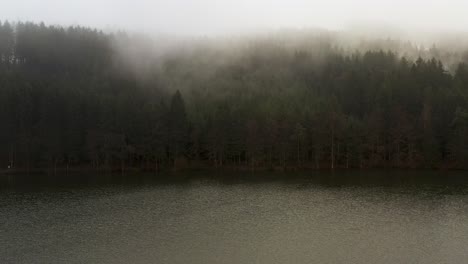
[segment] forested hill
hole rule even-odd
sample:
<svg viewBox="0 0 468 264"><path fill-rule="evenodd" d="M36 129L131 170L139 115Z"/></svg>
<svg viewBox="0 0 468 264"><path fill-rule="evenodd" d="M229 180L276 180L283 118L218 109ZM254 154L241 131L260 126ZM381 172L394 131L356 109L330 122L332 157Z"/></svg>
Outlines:
<svg viewBox="0 0 468 264"><path fill-rule="evenodd" d="M125 35L107 34L87 28L48 26L42 24L1 22L0 27L0 168L49 168L82 167L106 169L138 168L148 170L176 167L301 168L327 169L334 168L468 168L468 67L462 62L453 65L451 60L444 61L440 55L452 51L439 51L432 56L424 50L417 50L422 58L415 57L407 51L383 49L349 51L320 34L298 45L291 45L287 37L280 41L259 41L252 43L220 46L187 41L163 54L142 56L141 43Z"/></svg>

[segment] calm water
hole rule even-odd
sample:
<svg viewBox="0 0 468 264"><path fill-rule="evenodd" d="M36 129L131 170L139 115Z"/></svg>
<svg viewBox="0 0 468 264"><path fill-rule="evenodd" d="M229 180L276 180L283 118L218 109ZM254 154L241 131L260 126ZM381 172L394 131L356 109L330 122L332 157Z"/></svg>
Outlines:
<svg viewBox="0 0 468 264"><path fill-rule="evenodd" d="M227 176L215 175L169 175L164 181L153 176L86 176L52 177L0 176L0 263L245 263L465 263L468 259L468 177L462 172L385 172L376 172L275 174L270 175L232 174Z"/></svg>

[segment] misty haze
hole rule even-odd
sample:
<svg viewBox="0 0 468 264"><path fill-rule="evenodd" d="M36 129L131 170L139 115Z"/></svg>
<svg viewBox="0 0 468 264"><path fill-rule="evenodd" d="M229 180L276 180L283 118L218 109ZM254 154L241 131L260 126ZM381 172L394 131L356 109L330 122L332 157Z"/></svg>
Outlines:
<svg viewBox="0 0 468 264"><path fill-rule="evenodd" d="M464 263L468 257L468 48L468 3L457 1L371 1L367 0L291 1L164 0L156 1L103 0L93 1L18 0L3 4L0 14L0 252L0 263Z"/></svg>

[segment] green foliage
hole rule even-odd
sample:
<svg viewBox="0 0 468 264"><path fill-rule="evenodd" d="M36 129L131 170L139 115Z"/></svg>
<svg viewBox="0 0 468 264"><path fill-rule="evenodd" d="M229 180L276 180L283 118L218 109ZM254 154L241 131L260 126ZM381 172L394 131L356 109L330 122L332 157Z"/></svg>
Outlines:
<svg viewBox="0 0 468 264"><path fill-rule="evenodd" d="M189 52L172 52L161 57L145 72L151 76L142 79L140 74L124 69L132 63L124 61L113 45L119 36L106 34L85 28L48 27L43 24L2 22L0 26L0 117L3 123L0 132L0 166L29 167L88 166L123 169L127 166L151 169L175 166L180 159L208 166L236 166L272 168L302 167L307 168L426 167L448 167L466 168L468 161L468 68L461 62L452 75L446 71L441 62L433 58L412 60L388 51L370 51L347 54L319 41L303 46L288 48L278 43L260 43L235 50L236 54L222 51L214 47L198 47Z"/></svg>

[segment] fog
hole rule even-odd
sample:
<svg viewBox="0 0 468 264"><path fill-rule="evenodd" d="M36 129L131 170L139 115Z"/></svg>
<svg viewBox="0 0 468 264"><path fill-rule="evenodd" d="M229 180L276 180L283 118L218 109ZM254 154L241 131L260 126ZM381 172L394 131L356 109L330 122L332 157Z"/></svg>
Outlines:
<svg viewBox="0 0 468 264"><path fill-rule="evenodd" d="M192 35L222 35L285 29L323 28L332 30L381 25L390 26L393 30L426 32L431 31L466 31L468 24L468 18L465 13L468 8L468 2L456 0L416 0L412 1L398 0L338 0L318 1L296 0L283 1L275 0L240 0L236 1L222 0L103 0L16 0L3 2L0 14L1 20L44 22L48 24L73 25L77 24L109 30L120 29L155 34Z"/></svg>
<svg viewBox="0 0 468 264"><path fill-rule="evenodd" d="M403 7L403 3L339 2L332 0L321 5L295 1L287 5L277 2L232 3L214 2L136 2L63 3L46 1L9 4L2 8L0 34L0 116L7 128L0 132L0 141L6 148L0 150L0 166L36 167L79 166L105 167L111 171L119 167L123 174L126 165L157 170L161 167L177 168L179 159L214 167L231 166L248 169L301 168L465 168L468 160L468 48L468 35L460 12L466 9L462 3L412 2Z"/></svg>

